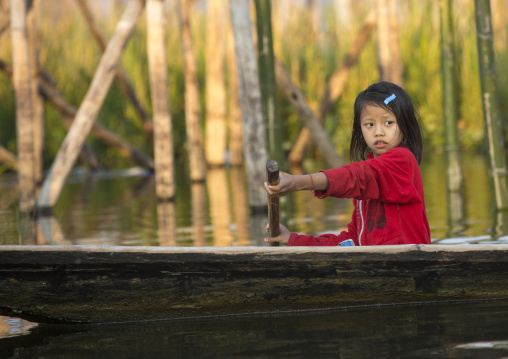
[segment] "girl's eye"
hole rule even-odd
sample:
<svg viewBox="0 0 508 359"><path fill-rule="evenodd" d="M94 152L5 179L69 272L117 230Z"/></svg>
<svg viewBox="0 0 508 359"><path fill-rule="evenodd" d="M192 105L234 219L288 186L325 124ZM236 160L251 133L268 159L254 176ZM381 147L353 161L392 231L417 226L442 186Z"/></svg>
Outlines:
<svg viewBox="0 0 508 359"><path fill-rule="evenodd" d="M386 121L385 123L386 125L390 125L394 123L394 121Z"/></svg>
<svg viewBox="0 0 508 359"><path fill-rule="evenodd" d="M373 125L373 123L366 123L365 126L368 127L372 127Z"/></svg>

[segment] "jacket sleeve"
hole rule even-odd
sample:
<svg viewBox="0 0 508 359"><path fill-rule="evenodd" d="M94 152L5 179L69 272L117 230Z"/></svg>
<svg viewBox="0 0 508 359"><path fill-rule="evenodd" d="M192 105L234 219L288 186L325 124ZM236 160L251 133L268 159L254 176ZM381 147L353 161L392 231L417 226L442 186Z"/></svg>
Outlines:
<svg viewBox="0 0 508 359"><path fill-rule="evenodd" d="M345 240L350 239L354 241L355 245L359 245L358 241L357 230L356 211L354 209L351 222L348 225L346 231L343 231L337 235L333 234L324 234L319 236L305 235L300 235L296 233L291 233L288 243L288 246L335 246Z"/></svg>
<svg viewBox="0 0 508 359"><path fill-rule="evenodd" d="M328 196L343 198L366 199L377 199L383 202L405 204L422 202L420 195L415 186L415 169L419 167L413 154L407 148L401 147L397 147L377 157L360 162L354 162L336 169L332 169L323 171L328 178L329 186L326 191L316 191L315 195L320 198L324 198Z"/></svg>

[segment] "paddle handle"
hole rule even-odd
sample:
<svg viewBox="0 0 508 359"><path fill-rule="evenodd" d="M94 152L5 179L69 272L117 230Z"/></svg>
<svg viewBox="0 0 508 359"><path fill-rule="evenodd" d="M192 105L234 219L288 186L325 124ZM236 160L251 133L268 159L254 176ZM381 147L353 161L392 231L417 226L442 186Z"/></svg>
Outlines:
<svg viewBox="0 0 508 359"><path fill-rule="evenodd" d="M269 227L269 231L270 237L275 237L280 234L279 221L279 197L275 196L268 195L268 207ZM274 160L268 160L266 166L267 181L269 185L277 185L279 182L279 167L278 163ZM269 244L272 246L277 246L281 245L277 242Z"/></svg>

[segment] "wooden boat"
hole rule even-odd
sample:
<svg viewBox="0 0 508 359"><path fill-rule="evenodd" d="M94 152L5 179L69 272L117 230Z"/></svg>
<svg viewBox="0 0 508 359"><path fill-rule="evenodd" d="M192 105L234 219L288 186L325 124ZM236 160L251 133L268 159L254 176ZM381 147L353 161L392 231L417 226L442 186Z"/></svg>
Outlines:
<svg viewBox="0 0 508 359"><path fill-rule="evenodd" d="M466 300L482 300L508 298L508 245L479 245L419 245L356 247L241 247L226 248L206 247L181 248L167 247L49 246L0 246L0 315L14 316L41 323L97 323L139 321L194 317L315 310L357 306Z"/></svg>

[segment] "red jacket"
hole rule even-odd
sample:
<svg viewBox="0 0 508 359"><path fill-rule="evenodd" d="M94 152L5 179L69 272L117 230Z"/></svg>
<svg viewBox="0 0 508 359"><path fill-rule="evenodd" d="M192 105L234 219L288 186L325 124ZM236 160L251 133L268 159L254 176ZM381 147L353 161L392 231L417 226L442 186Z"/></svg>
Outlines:
<svg viewBox="0 0 508 359"><path fill-rule="evenodd" d="M352 239L356 245L418 244L430 244L430 231L426 215L421 174L418 164L413 154L406 147L397 147L375 158L370 154L369 159L361 162L354 162L336 169L322 171L327 175L329 186L326 191L315 191L315 197L324 198L329 196L341 198L352 198L354 206L352 220L348 225L348 230L337 235L331 234L326 234L318 236L291 234L288 246L329 246L336 245L347 239Z"/></svg>

